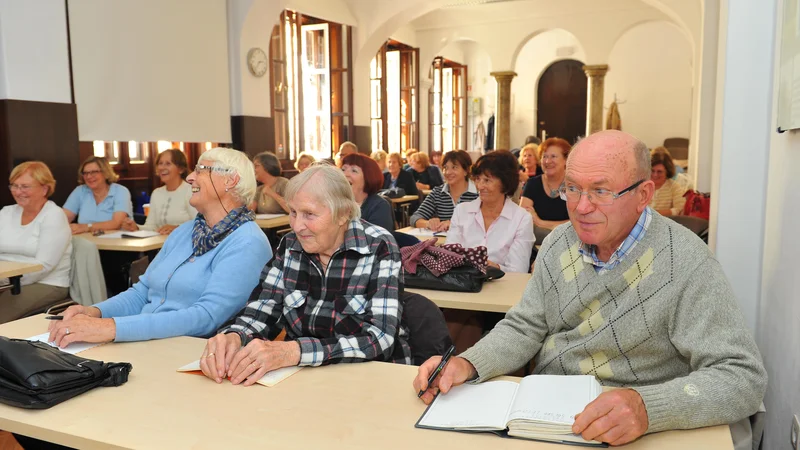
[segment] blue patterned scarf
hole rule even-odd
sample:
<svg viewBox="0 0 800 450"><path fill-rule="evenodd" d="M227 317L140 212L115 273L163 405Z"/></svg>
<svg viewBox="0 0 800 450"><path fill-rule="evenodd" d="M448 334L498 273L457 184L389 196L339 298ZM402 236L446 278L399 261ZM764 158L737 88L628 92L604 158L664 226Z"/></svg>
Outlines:
<svg viewBox="0 0 800 450"><path fill-rule="evenodd" d="M203 215L198 213L195 219L192 234L193 256L200 256L209 251L214 249L228 235L242 225L255 219L254 213L243 206L232 210L219 222L212 228L209 227Z"/></svg>

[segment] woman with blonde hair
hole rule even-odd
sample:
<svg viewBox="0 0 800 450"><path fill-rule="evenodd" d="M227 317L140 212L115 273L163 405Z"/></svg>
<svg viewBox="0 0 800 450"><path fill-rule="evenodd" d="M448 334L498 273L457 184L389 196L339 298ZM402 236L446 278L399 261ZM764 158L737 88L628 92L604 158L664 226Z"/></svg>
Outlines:
<svg viewBox="0 0 800 450"><path fill-rule="evenodd" d="M416 185L419 190L428 190L441 185L444 183L441 174L438 169L431 165L428 155L424 153L418 152L409 156L409 171L415 179Z"/></svg>
<svg viewBox="0 0 800 450"><path fill-rule="evenodd" d="M130 191L125 187L116 183L119 178L105 157L91 156L82 163L78 171L78 182L79 186L74 189L63 206L73 234L77 234L99 230L115 230L120 229L125 219L133 216Z"/></svg>
<svg viewBox="0 0 800 450"><path fill-rule="evenodd" d="M44 268L39 271L23 275L21 279L22 291L15 296L8 290L0 291L0 323L15 320L31 312L63 299L69 295L71 243L71 231L65 215L57 205L48 199L53 194L56 182L46 164L38 161L21 163L13 169L9 178L9 188L16 203L2 208L0 212L0 261L8 261L38 264Z"/></svg>
<svg viewBox="0 0 800 450"><path fill-rule="evenodd" d="M297 155L297 159L295 161L294 166L298 171L298 173L301 173L313 164L316 160L314 156L308 153L302 152Z"/></svg>
<svg viewBox="0 0 800 450"><path fill-rule="evenodd" d="M386 164L387 166L387 159L388 155L386 151L380 150L375 150L370 156L378 165L382 173L386 173L387 171Z"/></svg>

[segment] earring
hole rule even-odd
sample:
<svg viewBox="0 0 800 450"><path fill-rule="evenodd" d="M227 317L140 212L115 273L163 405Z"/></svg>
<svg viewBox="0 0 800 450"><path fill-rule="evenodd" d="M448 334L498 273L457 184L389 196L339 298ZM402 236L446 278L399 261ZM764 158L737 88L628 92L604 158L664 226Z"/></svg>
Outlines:
<svg viewBox="0 0 800 450"><path fill-rule="evenodd" d="M228 192L230 190L227 188L225 188L225 192Z"/></svg>

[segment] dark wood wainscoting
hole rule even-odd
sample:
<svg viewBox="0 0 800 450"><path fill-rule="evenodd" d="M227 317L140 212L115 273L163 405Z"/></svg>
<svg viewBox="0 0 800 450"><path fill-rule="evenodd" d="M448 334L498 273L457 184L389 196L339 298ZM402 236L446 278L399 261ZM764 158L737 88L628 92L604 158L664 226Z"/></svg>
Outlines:
<svg viewBox="0 0 800 450"><path fill-rule="evenodd" d="M359 152L368 155L372 154L371 135L371 126L360 126L354 125L354 138L352 142L355 143L359 150Z"/></svg>
<svg viewBox="0 0 800 450"><path fill-rule="evenodd" d="M0 172L4 178L4 184L14 166L27 160L40 160L48 165L57 181L56 191L51 199L60 207L77 184L77 171L80 161L78 142L78 126L76 105L72 104L3 99L0 102ZM12 204L13 200L8 189L4 186L0 191L0 206Z"/></svg>
<svg viewBox="0 0 800 450"><path fill-rule="evenodd" d="M275 152L275 139L274 120L270 117L242 116L231 116L231 122L232 144L233 148L243 151L251 157L258 153L265 151Z"/></svg>

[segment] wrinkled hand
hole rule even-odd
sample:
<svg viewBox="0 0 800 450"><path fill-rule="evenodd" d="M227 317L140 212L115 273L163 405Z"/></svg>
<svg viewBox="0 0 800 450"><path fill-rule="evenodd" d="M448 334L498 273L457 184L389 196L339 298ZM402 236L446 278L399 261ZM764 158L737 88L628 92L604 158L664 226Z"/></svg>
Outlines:
<svg viewBox="0 0 800 450"><path fill-rule="evenodd" d="M177 228L177 225L164 225L157 230L158 233L162 235L168 235Z"/></svg>
<svg viewBox="0 0 800 450"><path fill-rule="evenodd" d="M581 435L584 439L605 442L615 446L625 444L634 440L643 435L648 430L649 422L645 405L639 393L631 389L616 389L601 394L576 416L572 429L573 433Z"/></svg>
<svg viewBox="0 0 800 450"><path fill-rule="evenodd" d="M136 231L140 229L133 219L129 218L125 218L122 223L120 228L125 231Z"/></svg>
<svg viewBox="0 0 800 450"><path fill-rule="evenodd" d="M453 387L461 384L477 375L477 372L471 363L465 359L460 357L452 357L442 371L429 387L427 384L429 375L437 368L441 360L441 356L433 356L419 367L417 376L413 382L413 386L415 393L424 390L421 400L426 404L430 404L433 400L437 392L447 393Z"/></svg>
<svg viewBox="0 0 800 450"><path fill-rule="evenodd" d="M55 343L58 347L63 348L74 342L101 343L112 342L116 336L116 325L114 320L109 318L107 319L98 318L83 314L77 314L68 319L61 320L51 324L52 328L50 332L49 342Z"/></svg>
<svg viewBox="0 0 800 450"><path fill-rule="evenodd" d="M89 231L88 229L88 225L84 224L72 223L70 225L71 231L73 235L77 234L81 234Z"/></svg>
<svg viewBox="0 0 800 450"><path fill-rule="evenodd" d="M295 366L299 364L301 355L300 350L300 345L294 341L278 342L254 339L243 348L237 352L230 364L228 372L232 384L236 385L241 383L245 386L249 386L255 383L269 371L284 367Z"/></svg>
<svg viewBox="0 0 800 450"><path fill-rule="evenodd" d="M200 368L204 375L220 384L224 378L225 378L235 354L241 349L241 340L238 334L234 333L218 334L209 339L200 359Z"/></svg>
<svg viewBox="0 0 800 450"><path fill-rule="evenodd" d="M88 307L81 305L73 305L64 310L61 315L63 317L62 321L70 319L79 314L85 315L96 318L100 318L102 315L99 309L95 307ZM51 332L50 342L53 342L54 335L52 333L59 321L51 321L48 327L48 331Z"/></svg>
<svg viewBox="0 0 800 450"><path fill-rule="evenodd" d="M429 230L434 231L438 231L438 227L439 227L441 222L439 218L431 218L428 222L427 227Z"/></svg>

